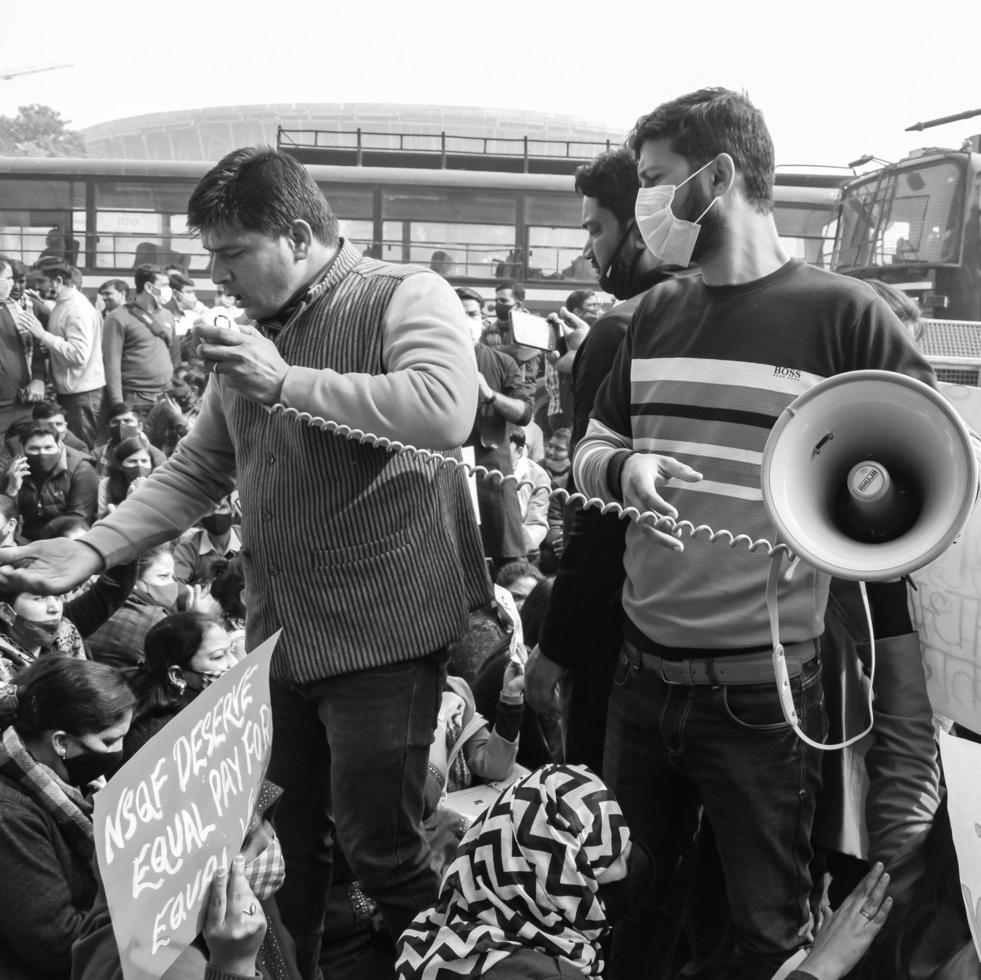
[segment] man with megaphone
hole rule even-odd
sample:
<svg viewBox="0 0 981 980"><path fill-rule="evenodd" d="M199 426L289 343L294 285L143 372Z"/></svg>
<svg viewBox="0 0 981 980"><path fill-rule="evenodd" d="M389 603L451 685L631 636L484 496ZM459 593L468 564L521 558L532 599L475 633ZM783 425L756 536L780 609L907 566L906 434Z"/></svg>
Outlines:
<svg viewBox="0 0 981 980"><path fill-rule="evenodd" d="M777 537L761 493L761 464L768 435L786 407L823 380L851 371L875 369L900 373L933 385L933 371L909 340L897 318L867 286L787 258L772 218L773 145L761 114L744 96L724 89L705 89L661 105L638 121L628 141L638 158L637 224L649 250L664 263L683 267L694 259L702 275L677 278L653 288L639 305L574 460L575 482L585 493L747 537L748 542ZM806 941L810 930L810 833L821 776L821 753L793 733L777 695L770 629L764 600L769 566L765 549L711 543L705 531L683 541L669 522L631 522L625 554L624 643L610 700L604 771L634 832L653 852L658 873L653 891L620 926L614 940L610 977L646 977L645 928L670 895L680 858L692 839L701 805L713 827L724 873L740 967L730 966L732 977L765 980ZM789 683L786 695L807 738L820 743L827 734L818 652L828 591L828 575L805 563L779 581L780 635Z"/></svg>

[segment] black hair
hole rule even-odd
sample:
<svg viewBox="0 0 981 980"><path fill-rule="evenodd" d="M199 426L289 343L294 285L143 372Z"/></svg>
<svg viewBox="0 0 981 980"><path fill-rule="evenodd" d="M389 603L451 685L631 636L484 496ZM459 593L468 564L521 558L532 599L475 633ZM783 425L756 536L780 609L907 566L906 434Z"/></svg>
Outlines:
<svg viewBox="0 0 981 980"><path fill-rule="evenodd" d="M508 437L510 442L520 448L525 448L527 441L526 433L520 426L508 424Z"/></svg>
<svg viewBox="0 0 981 980"><path fill-rule="evenodd" d="M34 436L52 435L58 442L58 432L52 423L41 420L30 420L22 424L20 431L21 444L26 447L26 442Z"/></svg>
<svg viewBox="0 0 981 980"><path fill-rule="evenodd" d="M506 588L521 578L530 576L538 582L542 580L543 576L540 570L534 565L523 558L504 565L498 572L495 580L496 584L500 585Z"/></svg>
<svg viewBox="0 0 981 980"><path fill-rule="evenodd" d="M63 407L54 401L46 400L35 404L32 409L32 420L42 421L50 419L57 415L65 415Z"/></svg>
<svg viewBox="0 0 981 980"><path fill-rule="evenodd" d="M245 585L244 570L244 563L239 555L229 560L221 559L215 562L210 592L212 597L218 602L226 617L242 618L245 614L245 609L241 599L241 594Z"/></svg>
<svg viewBox="0 0 981 980"><path fill-rule="evenodd" d="M91 661L59 656L48 656L40 658L17 675L13 681L17 689L17 714L14 726L21 738L35 738L51 730L63 730L72 735L78 736L101 731L119 722L137 704L133 692L119 673L112 667Z"/></svg>
<svg viewBox="0 0 981 980"><path fill-rule="evenodd" d="M102 283L99 287L98 292L100 292L107 287L121 293L128 298L129 294L129 287L127 283L120 279L111 279Z"/></svg>
<svg viewBox="0 0 981 980"><path fill-rule="evenodd" d="M170 273L168 276L169 283L174 291L179 291L188 286L193 287L194 283L192 279L179 273Z"/></svg>
<svg viewBox="0 0 981 980"><path fill-rule="evenodd" d="M495 292L506 290L511 290L516 301L524 302L526 294L525 287L510 280L504 280L495 284Z"/></svg>
<svg viewBox="0 0 981 980"><path fill-rule="evenodd" d="M565 305L568 310L572 311L582 307L583 303L590 297L595 295L595 291L591 289L574 290L567 298Z"/></svg>
<svg viewBox="0 0 981 980"><path fill-rule="evenodd" d="M137 267L134 274L134 281L137 294L142 292L147 283L153 284L157 276L162 276L163 272L159 267L151 264L145 263Z"/></svg>
<svg viewBox="0 0 981 980"><path fill-rule="evenodd" d="M539 581L525 599L519 614L521 620L524 645L530 650L538 644L541 630L552 591L554 576L548 576Z"/></svg>
<svg viewBox="0 0 981 980"><path fill-rule="evenodd" d="M186 668L203 643L206 630L210 627L222 628L214 620L200 613L187 611L169 615L151 627L144 640L143 656L139 667L133 675L131 683L139 704L137 711L139 719L172 708L183 703L182 694L168 678L170 667Z"/></svg>
<svg viewBox="0 0 981 980"><path fill-rule="evenodd" d="M628 147L617 147L604 152L593 160L578 167L575 174L575 190L580 196L594 198L599 206L613 213L619 222L626 223L634 218L636 199L639 186L636 157Z"/></svg>
<svg viewBox="0 0 981 980"><path fill-rule="evenodd" d="M475 301L483 308L484 300L477 291L469 287L457 287L455 290L457 297L462 301L466 300Z"/></svg>
<svg viewBox="0 0 981 980"><path fill-rule="evenodd" d="M82 517L72 514L64 514L53 518L46 523L39 534L36 540L48 540L65 537L74 532L80 530L86 533L90 528L89 523Z"/></svg>
<svg viewBox="0 0 981 980"><path fill-rule="evenodd" d="M920 307L908 294L891 285L879 280L870 279L865 282L883 299L909 332L914 342L918 342L922 337L924 329Z"/></svg>
<svg viewBox="0 0 981 980"><path fill-rule="evenodd" d="M137 579L141 578L145 571L167 554L173 554L173 549L171 544L165 543L149 550L140 555L137 561Z"/></svg>
<svg viewBox="0 0 981 980"><path fill-rule="evenodd" d="M706 164L721 153L728 153L743 179L746 199L761 213L768 213L773 207L774 143L761 113L744 94L717 87L704 88L660 105L651 112L639 118L627 139L628 145L638 157L645 142L652 140L669 139L673 151L686 159L696 168Z"/></svg>
<svg viewBox="0 0 981 980"><path fill-rule="evenodd" d="M242 147L228 154L199 181L188 202L188 227L194 233L206 228L224 227L257 232L275 239L288 233L294 221L303 220L309 224L315 238L321 243L331 245L339 239L337 218L307 169L293 157L269 147Z"/></svg>
<svg viewBox="0 0 981 980"><path fill-rule="evenodd" d="M110 420L116 417L133 412L133 405L127 402L121 402L117 403L113 403L109 408L108 413L108 419Z"/></svg>
<svg viewBox="0 0 981 980"><path fill-rule="evenodd" d="M180 379L183 378L184 382L196 390L199 395L202 394L207 384L207 378L205 374L193 367L182 365L174 370L173 377Z"/></svg>
<svg viewBox="0 0 981 980"><path fill-rule="evenodd" d="M53 263L45 267L45 273L50 280L57 278L61 279L63 283L70 284L74 284L74 275L75 271L66 261L60 260L56 263Z"/></svg>

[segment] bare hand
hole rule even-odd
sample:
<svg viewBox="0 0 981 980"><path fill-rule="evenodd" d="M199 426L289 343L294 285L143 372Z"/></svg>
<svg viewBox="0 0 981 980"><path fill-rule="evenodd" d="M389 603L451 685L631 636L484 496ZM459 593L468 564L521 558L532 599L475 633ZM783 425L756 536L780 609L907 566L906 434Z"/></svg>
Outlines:
<svg viewBox="0 0 981 980"><path fill-rule="evenodd" d="M558 719L561 714L561 704L559 688L559 682L568 674L568 670L556 664L545 656L536 645L531 652L525 667L525 696L530 707L541 717L547 719Z"/></svg>
<svg viewBox="0 0 981 980"><path fill-rule="evenodd" d="M7 483L6 496L16 497L23 483L24 478L30 474L30 470L25 456L18 456L11 463L6 473Z"/></svg>
<svg viewBox="0 0 981 980"><path fill-rule="evenodd" d="M651 511L674 518L678 517L677 510L657 493L657 489L673 478L693 483L701 480L702 476L690 467L670 457L652 453L633 453L623 467L622 476L623 499L626 506L632 506L642 511ZM678 552L684 551L684 545L679 539L644 522L640 528L656 542Z"/></svg>
<svg viewBox="0 0 981 980"><path fill-rule="evenodd" d="M511 698L515 698L523 694L525 687L525 681L524 670L521 664L512 659L508 661L503 677L502 689L501 694Z"/></svg>
<svg viewBox="0 0 981 980"><path fill-rule="evenodd" d="M39 379L32 379L28 385L28 400L31 402L42 402L45 398L45 382Z"/></svg>
<svg viewBox="0 0 981 980"><path fill-rule="evenodd" d="M264 938L267 926L264 912L249 885L244 873L244 858L240 853L233 860L230 872L222 868L217 871L211 885L204 926L202 931L209 950L209 965L214 969L229 973L254 976L256 972L256 956Z"/></svg>
<svg viewBox="0 0 981 980"><path fill-rule="evenodd" d="M148 477L144 476L135 477L127 489L126 494L127 498L134 493L148 481Z"/></svg>
<svg viewBox="0 0 981 980"><path fill-rule="evenodd" d="M60 538L41 542L35 542L25 546L0 548L0 589L19 592L28 592L40 595L61 595L68 592L103 570L103 560L96 550L77 539Z"/></svg>
<svg viewBox="0 0 981 980"><path fill-rule="evenodd" d="M34 338L39 340L43 338L45 331L41 324L31 311L21 308L17 314L16 318L17 326L22 329L28 331Z"/></svg>
<svg viewBox="0 0 981 980"><path fill-rule="evenodd" d="M249 399L270 406L280 401L283 385L289 366L281 356L274 343L261 335L252 326L242 325L233 330L198 320L193 328L200 345L198 349L199 356L212 365L211 370L220 377L224 383L238 390Z"/></svg>
<svg viewBox="0 0 981 980"><path fill-rule="evenodd" d="M589 324L584 320L571 312L564 305L559 309L558 314L567 326L563 332L567 334L574 331L579 331L588 332Z"/></svg>
<svg viewBox="0 0 981 980"><path fill-rule="evenodd" d="M210 585L195 584L191 588L188 610L201 614L217 621L219 620L222 612L220 605L210 592Z"/></svg>
<svg viewBox="0 0 981 980"><path fill-rule="evenodd" d="M877 863L818 933L810 952L800 965L800 969L811 974L819 980L838 980L850 971L860 960L885 922L892 905L892 899L884 896L890 876L883 872L883 864Z"/></svg>

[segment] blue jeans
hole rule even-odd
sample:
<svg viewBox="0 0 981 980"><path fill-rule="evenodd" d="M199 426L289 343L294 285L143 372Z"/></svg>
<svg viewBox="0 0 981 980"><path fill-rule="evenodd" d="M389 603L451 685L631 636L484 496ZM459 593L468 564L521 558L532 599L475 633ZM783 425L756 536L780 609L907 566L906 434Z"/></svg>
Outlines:
<svg viewBox="0 0 981 980"><path fill-rule="evenodd" d="M91 449L100 442L103 431L103 413L104 387L90 391L73 394L58 393L58 401L65 412L65 417L69 430Z"/></svg>
<svg viewBox="0 0 981 980"><path fill-rule="evenodd" d="M774 683L718 687L670 685L624 652L620 656L610 701L603 775L618 799L633 834L652 851L657 875L652 890L615 929L609 977L615 980L670 976L677 931L681 868L692 843L702 805L716 836L741 972L729 972L746 980L767 980L784 960L804 944L809 920L811 828L821 777L821 753L800 741L783 719ZM828 731L817 657L791 683L802 730L821 741Z"/></svg>
<svg viewBox="0 0 981 980"><path fill-rule="evenodd" d="M442 653L408 662L337 676L300 690L271 682L274 737L268 778L285 789L274 818L286 861L286 881L276 898L283 920L296 941L298 966L306 980L316 979L325 912L332 875L332 840L335 836L365 892L377 902L389 931L396 939L416 914L436 901L438 884L422 825L424 785L445 673L446 656Z"/></svg>

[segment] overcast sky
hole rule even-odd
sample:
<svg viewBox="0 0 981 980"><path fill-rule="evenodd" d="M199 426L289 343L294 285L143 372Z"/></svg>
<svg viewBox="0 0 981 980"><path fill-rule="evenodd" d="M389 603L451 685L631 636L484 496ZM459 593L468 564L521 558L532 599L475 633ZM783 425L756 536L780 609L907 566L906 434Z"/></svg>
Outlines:
<svg viewBox="0 0 981 980"><path fill-rule="evenodd" d="M894 159L921 145L954 145L981 128L981 117L913 135L903 129L916 121L981 108L981 2L977 0L749 0L587 4L581 0L437 0L365 2L202 0L195 4L135 4L112 0L47 0L43 15L24 19L34 41L0 45L0 69L72 61L74 68L0 81L0 114L11 115L21 103L38 102L54 105L76 128L125 116L212 105L288 102L398 102L523 108L577 115L626 130L636 117L663 100L708 84L744 89L767 116L781 164L842 164L867 152Z"/></svg>

